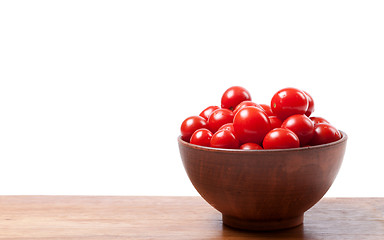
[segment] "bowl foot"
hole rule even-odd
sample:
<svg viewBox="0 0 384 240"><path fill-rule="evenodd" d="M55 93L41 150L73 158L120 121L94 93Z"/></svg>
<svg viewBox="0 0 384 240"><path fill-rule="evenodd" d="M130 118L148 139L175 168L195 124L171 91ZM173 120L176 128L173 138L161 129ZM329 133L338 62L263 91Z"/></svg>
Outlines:
<svg viewBox="0 0 384 240"><path fill-rule="evenodd" d="M222 219L224 224L234 228L243 229L243 230L266 231L277 230L295 227L301 225L303 222L303 215L296 217L284 219L268 220L253 220L241 219L230 216L222 215Z"/></svg>

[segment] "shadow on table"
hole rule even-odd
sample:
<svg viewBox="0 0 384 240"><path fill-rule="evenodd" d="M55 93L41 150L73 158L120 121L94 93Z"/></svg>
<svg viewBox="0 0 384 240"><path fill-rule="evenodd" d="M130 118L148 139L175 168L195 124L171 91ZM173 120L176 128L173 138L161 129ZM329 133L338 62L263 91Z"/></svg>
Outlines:
<svg viewBox="0 0 384 240"><path fill-rule="evenodd" d="M272 239L270 238L277 239L305 239L309 238L309 236L305 236L304 226L302 225L292 228L283 230L273 231L248 231L240 230L227 226L223 224L222 227L222 237L225 238L229 238L233 237L240 238L242 237L247 238L251 237L259 239Z"/></svg>

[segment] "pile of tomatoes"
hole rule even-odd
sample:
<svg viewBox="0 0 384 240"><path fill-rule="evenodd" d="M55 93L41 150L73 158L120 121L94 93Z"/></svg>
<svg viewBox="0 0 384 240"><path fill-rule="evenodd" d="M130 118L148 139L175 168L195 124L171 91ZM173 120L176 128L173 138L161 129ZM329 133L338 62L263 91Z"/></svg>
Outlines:
<svg viewBox="0 0 384 240"><path fill-rule="evenodd" d="M273 95L270 105L266 104L258 104L252 101L249 91L242 87L238 86L233 86L226 90L222 96L221 101L221 107L217 106L209 106L202 111L198 116L192 116L185 119L181 125L181 138L189 143L208 147L234 149L256 150L261 149L279 149L294 148L318 145L338 141L341 137L341 133L324 118L310 116L314 111L314 102L312 97L307 92L294 88L285 88L280 90Z"/></svg>

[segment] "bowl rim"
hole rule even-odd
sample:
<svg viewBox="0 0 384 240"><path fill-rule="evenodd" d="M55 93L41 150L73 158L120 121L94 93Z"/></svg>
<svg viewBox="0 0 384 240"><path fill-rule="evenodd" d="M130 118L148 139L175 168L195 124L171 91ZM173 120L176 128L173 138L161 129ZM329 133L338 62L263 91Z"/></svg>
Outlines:
<svg viewBox="0 0 384 240"><path fill-rule="evenodd" d="M340 130L339 131L342 136L339 140L325 144L310 146L296 148L278 149L266 149L252 150L236 149L232 149L218 148L208 147L192 144L185 141L181 138L181 135L178 136L178 142L190 148L198 149L198 150L215 152L230 153L242 154L243 153L258 153L279 152L287 152L304 151L309 150L326 148L332 146L341 144L347 141L348 137L348 135L344 132Z"/></svg>

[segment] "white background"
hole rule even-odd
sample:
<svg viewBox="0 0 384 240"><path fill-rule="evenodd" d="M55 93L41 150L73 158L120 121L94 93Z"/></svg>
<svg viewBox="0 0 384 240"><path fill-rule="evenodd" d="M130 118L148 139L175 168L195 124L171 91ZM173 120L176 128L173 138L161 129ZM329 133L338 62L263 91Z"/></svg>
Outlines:
<svg viewBox="0 0 384 240"><path fill-rule="evenodd" d="M288 86L300 88L310 93L315 101L315 115L324 117L349 135L347 150L341 170L327 196L384 196L383 118L384 40L384 1L152 1L77 1L0 1L0 194L163 195L197 195L182 166L176 141L181 123L187 116L199 114L208 105L219 105L222 93L230 86L239 85L249 90L255 103L268 103L275 91Z"/></svg>

